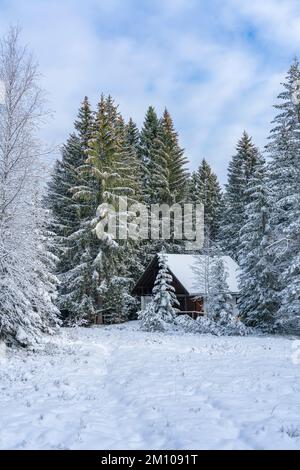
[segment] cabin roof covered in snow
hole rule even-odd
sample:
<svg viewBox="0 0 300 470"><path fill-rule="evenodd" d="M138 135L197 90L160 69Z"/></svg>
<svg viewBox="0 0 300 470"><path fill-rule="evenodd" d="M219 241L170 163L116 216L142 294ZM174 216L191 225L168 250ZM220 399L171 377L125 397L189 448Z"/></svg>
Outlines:
<svg viewBox="0 0 300 470"><path fill-rule="evenodd" d="M195 267L200 268L205 265L205 256L188 254L166 254L168 267L170 271L178 280L190 295L197 295L205 292L204 283L195 272ZM230 293L238 293L239 291L238 283L239 267L237 263L229 256L222 256L221 258L224 264L225 269L228 275L227 281Z"/></svg>

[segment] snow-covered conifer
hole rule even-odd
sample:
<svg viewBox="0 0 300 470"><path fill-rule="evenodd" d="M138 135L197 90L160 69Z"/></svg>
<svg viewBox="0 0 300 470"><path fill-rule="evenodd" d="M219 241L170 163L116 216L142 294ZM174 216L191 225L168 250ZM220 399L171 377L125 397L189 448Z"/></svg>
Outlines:
<svg viewBox="0 0 300 470"><path fill-rule="evenodd" d="M102 96L99 102L92 133L88 144L87 157L83 165L78 169L84 183L78 187L73 188L73 198L88 206L89 210L85 218L84 224L79 231L80 238L85 248L82 263L78 265L76 269L81 269L85 285L89 286L89 313L102 313L113 310L117 316L117 309L123 307L117 304L113 308L113 302L116 297L111 287L114 279L131 278L126 261L126 256L131 252L128 245L132 241L125 239L118 239L118 233L114 234L106 230L102 230L111 215L109 207L114 209L114 217L118 213L120 200L135 202L138 190L138 186L132 172L132 165L137 165L135 152L128 144L125 124L115 104L110 96L106 98ZM120 229L122 224L116 216L116 230ZM127 294L129 297L130 283L126 282L123 287L127 285Z"/></svg>
<svg viewBox="0 0 300 470"><path fill-rule="evenodd" d="M165 109L162 117L160 120L160 127L161 131L160 135L161 143L161 149L164 165L167 171L166 174L166 185L168 186L170 199L164 200L162 197L161 203L165 202L171 204L185 202L186 198L187 184L188 175L187 166L188 161L184 154L184 149L181 148L178 141L178 134L174 127L173 121L167 109Z"/></svg>
<svg viewBox="0 0 300 470"><path fill-rule="evenodd" d="M162 252L158 254L158 272L155 281L152 294L153 298L144 311L140 312L139 317L143 329L147 329L149 331L164 331L164 323L170 323L174 321L176 313L176 307L179 303L176 297L174 288L172 285L173 280L167 266L167 259L163 250Z"/></svg>
<svg viewBox="0 0 300 470"><path fill-rule="evenodd" d="M249 179L254 170L258 157L258 150L253 144L251 139L245 131L237 145L237 151L229 164L228 173L228 181L226 185L226 190L224 198L224 209L221 224L221 235L223 251L234 259L238 261L238 253L240 245L240 230L244 223L244 209L247 202L247 197L245 193Z"/></svg>
<svg viewBox="0 0 300 470"><path fill-rule="evenodd" d="M57 274L60 281L57 304L61 311L65 323L77 323L87 318L93 311L91 298L94 284L89 281L93 273L91 265L90 244L91 235L88 226L88 222L92 215L93 206L82 199L74 199L72 190L82 186L87 183L78 170L85 163L88 145L93 129L94 121L88 98L85 97L79 110L75 125L75 133L71 134L62 150L62 159L56 162L52 176L48 186L48 191L46 203L52 213L51 229L55 236L55 253L58 257Z"/></svg>
<svg viewBox="0 0 300 470"><path fill-rule="evenodd" d="M229 288L227 282L228 274L225 269L224 263L221 257L216 256L212 258L209 275L210 279L209 286L209 293L206 311L206 314L212 318L216 321L220 321L222 319L223 323L226 319L226 317L233 315L233 310L232 297L229 292Z"/></svg>
<svg viewBox="0 0 300 470"><path fill-rule="evenodd" d="M159 268L157 276L155 282L153 290L153 301L156 311L164 321L173 321L175 314L175 306L179 304L175 294L175 290L172 284L173 280L167 266L167 259L165 254L162 251L158 256L158 262Z"/></svg>
<svg viewBox="0 0 300 470"><path fill-rule="evenodd" d="M203 159L197 171L193 173L190 181L191 187L189 192L190 196L190 201L204 205L204 224L210 235L211 240L215 240L218 238L221 220L223 205L221 188L216 175L212 170L210 166L205 159Z"/></svg>
<svg viewBox="0 0 300 470"><path fill-rule="evenodd" d="M268 189L269 205L271 209L271 217L270 224L272 237L269 245L268 252L272 259L272 267L279 290L277 298L279 307L276 316L275 326L282 332L295 333L300 333L300 107L298 91L300 76L299 64L296 59L288 71L286 80L283 84L284 89L279 95L279 104L274 105L279 112L273 121L274 127L271 132L269 144L267 148L270 159L268 166L267 185Z"/></svg>
<svg viewBox="0 0 300 470"><path fill-rule="evenodd" d="M241 243L239 253L240 266L241 270L240 283L241 292L239 304L239 309L241 317L246 325L257 327L264 330L272 330L274 322L274 317L277 307L278 285L273 269L273 262L270 251L269 246L272 242L272 237L270 231L270 208L268 202L268 193L266 185L266 166L263 157L259 156L254 172L250 178L245 193L248 201L245 207L245 212L244 225L241 229L240 234L240 239Z"/></svg>
<svg viewBox="0 0 300 470"><path fill-rule="evenodd" d="M153 190L151 189L152 183L151 174L153 174L153 167L154 157L156 152L157 142L159 127L159 120L155 110L151 105L147 110L143 126L140 133L139 158L141 167L142 177L143 200L148 204L152 203Z"/></svg>

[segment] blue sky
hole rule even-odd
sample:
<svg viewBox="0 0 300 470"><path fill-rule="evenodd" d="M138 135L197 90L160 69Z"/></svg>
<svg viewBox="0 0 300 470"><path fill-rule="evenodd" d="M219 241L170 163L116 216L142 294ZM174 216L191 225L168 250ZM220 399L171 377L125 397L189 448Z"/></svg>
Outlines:
<svg viewBox="0 0 300 470"><path fill-rule="evenodd" d="M22 36L39 61L43 85L48 92L49 106L55 113L42 134L49 144L61 144L72 129L72 124L82 98L87 94L94 105L102 92L112 94L125 118L131 116L141 126L146 108L152 103L160 114L165 106L169 109L180 135L180 140L194 170L203 157L207 158L223 184L225 180L228 161L234 152L236 142L245 128L252 135L255 143L263 148L270 128L270 122L274 114L272 107L287 69L293 58L300 53L300 1L294 0L165 0L0 0L0 36L5 32L9 24L18 22L23 28Z"/></svg>

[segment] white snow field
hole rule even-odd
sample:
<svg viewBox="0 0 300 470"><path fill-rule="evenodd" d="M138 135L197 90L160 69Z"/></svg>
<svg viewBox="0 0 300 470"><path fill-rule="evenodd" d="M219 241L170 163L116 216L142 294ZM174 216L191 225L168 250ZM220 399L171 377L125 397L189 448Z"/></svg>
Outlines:
<svg viewBox="0 0 300 470"><path fill-rule="evenodd" d="M48 339L44 349L37 353L22 351L7 351L7 358L0 363L0 449L7 449L265 449L300 449L300 366L293 363L291 356L293 352L293 339L276 337L218 337L176 333L172 334L144 333L138 330L138 322L132 322L125 325L63 330L59 336Z"/></svg>

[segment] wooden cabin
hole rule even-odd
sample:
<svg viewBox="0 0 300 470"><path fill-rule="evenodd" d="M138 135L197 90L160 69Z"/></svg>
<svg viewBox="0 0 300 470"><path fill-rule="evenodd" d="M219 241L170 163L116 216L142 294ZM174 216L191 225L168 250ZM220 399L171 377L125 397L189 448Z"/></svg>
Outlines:
<svg viewBox="0 0 300 470"><path fill-rule="evenodd" d="M168 270L173 279L173 286L179 303L178 310L178 314L187 314L195 319L200 315L206 314L206 306L203 298L205 290L197 278L198 277L195 273L195 265L201 266L201 263L205 263L205 256L197 256L190 254L166 254ZM158 264L158 256L155 255L134 287L132 294L140 297L142 310L152 300L152 292L159 267ZM222 259L225 268L228 274L227 280L233 304L233 308L236 308L236 303L239 295L238 280L239 267L235 261L229 256L223 256Z"/></svg>

